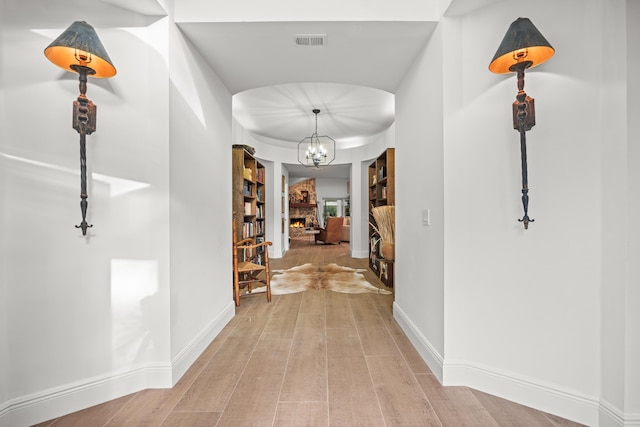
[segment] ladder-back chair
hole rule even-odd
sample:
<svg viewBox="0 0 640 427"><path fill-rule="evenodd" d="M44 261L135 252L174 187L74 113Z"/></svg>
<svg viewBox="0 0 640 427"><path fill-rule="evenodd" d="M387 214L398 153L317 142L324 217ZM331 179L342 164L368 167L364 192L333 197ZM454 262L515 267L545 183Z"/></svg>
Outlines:
<svg viewBox="0 0 640 427"><path fill-rule="evenodd" d="M270 273L269 267L268 246L272 246L272 242L266 241L255 243L253 238L246 238L238 241L236 231L236 222L234 219L233 224L233 252L234 296L236 306L240 306L240 289L247 287L247 292L250 294L255 283L260 283L266 286L266 291L267 301L271 302Z"/></svg>

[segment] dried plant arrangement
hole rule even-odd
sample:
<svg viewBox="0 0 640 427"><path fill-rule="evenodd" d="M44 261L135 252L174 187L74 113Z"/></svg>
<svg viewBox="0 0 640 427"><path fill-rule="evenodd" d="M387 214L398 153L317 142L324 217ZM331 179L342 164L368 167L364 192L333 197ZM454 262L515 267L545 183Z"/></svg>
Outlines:
<svg viewBox="0 0 640 427"><path fill-rule="evenodd" d="M375 222L370 224L378 234L382 243L395 243L395 206L391 205L386 206L380 206L372 208L372 212Z"/></svg>

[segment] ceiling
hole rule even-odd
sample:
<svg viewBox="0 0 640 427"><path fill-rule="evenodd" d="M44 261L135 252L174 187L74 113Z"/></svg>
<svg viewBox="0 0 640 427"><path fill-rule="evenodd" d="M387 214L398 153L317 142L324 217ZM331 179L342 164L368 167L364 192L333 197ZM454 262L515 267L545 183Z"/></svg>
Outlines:
<svg viewBox="0 0 640 427"><path fill-rule="evenodd" d="M394 121L394 103L393 94L401 83L408 69L435 28L435 23L427 22L252 22L230 23L182 23L177 25L234 95L233 115L243 127L259 136L296 143L313 132L314 124L313 108L322 109L318 119L319 133L329 135L339 143L350 139L378 134L386 130ZM295 35L323 35L325 40L322 47L301 47L295 43Z"/></svg>
<svg viewBox="0 0 640 427"><path fill-rule="evenodd" d="M434 30L436 23L430 22L245 22L241 23L179 23L179 28L234 95L233 100L233 116L242 127L266 143L297 148L297 143L315 130L314 107L322 110L318 116L318 133L334 138L338 149L362 145L366 138L386 131L395 121L395 106L394 93L401 83L407 71ZM291 177L349 177L349 168L332 166L318 171L298 165L285 165ZM298 46L295 41L299 35L314 35L323 37L323 47Z"/></svg>
<svg viewBox="0 0 640 427"><path fill-rule="evenodd" d="M268 138L270 143L285 146L290 146L315 132L315 114L311 111L315 108L319 109L317 130L319 135L328 135L337 141L338 148L347 148L362 145L357 136L366 135L374 135L384 132L394 123L395 115L394 95L382 90L346 84L326 83L289 83L248 90L233 96L233 116L245 129L260 137Z"/></svg>
<svg viewBox="0 0 640 427"><path fill-rule="evenodd" d="M255 88L286 83L299 83L322 82L350 84L381 89L392 93L398 88L408 68L435 28L436 22L368 22L341 21L337 22L236 22L178 23L179 27L227 86L233 94ZM296 45L294 35L326 35L326 43L321 47L303 47Z"/></svg>

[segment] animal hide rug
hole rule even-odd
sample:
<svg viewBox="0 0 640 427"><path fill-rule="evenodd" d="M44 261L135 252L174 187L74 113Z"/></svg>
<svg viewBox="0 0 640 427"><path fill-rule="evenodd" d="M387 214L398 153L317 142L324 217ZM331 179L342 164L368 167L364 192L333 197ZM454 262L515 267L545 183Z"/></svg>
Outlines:
<svg viewBox="0 0 640 427"><path fill-rule="evenodd" d="M273 270L274 275L271 279L271 286L272 294L279 295L300 292L313 289L317 290L324 289L342 293L349 293L353 294L362 293L369 293L390 294L392 293L384 289L377 288L367 281L362 273L364 269L355 269L338 265L334 263L320 267L308 263L303 265L294 267L287 270ZM264 291L264 287L252 290L256 292Z"/></svg>

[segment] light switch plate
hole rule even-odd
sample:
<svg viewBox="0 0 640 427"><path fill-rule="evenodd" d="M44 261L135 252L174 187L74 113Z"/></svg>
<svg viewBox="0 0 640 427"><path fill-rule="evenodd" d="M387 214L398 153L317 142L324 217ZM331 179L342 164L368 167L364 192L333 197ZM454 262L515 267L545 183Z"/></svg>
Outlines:
<svg viewBox="0 0 640 427"><path fill-rule="evenodd" d="M430 226L430 210L428 209L424 209L423 212L423 225L426 226Z"/></svg>

